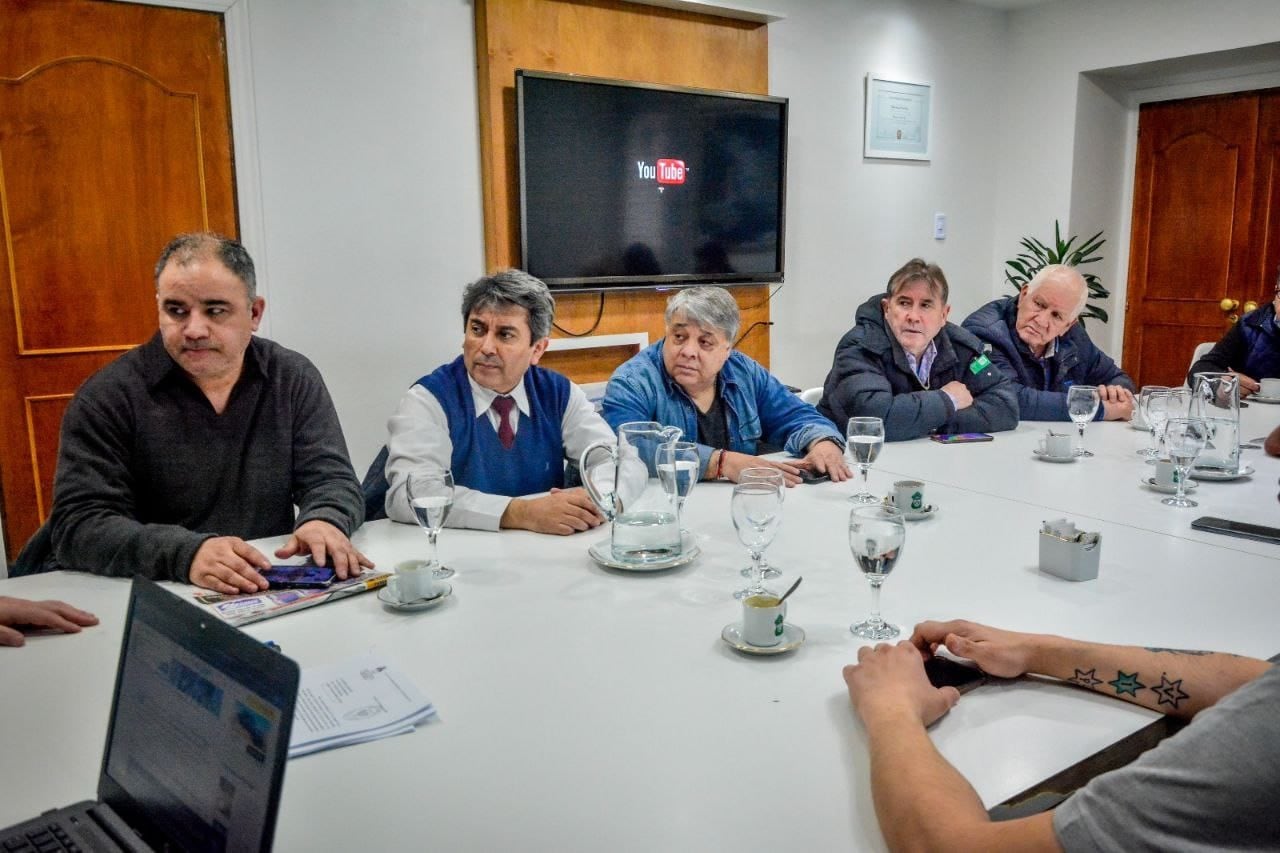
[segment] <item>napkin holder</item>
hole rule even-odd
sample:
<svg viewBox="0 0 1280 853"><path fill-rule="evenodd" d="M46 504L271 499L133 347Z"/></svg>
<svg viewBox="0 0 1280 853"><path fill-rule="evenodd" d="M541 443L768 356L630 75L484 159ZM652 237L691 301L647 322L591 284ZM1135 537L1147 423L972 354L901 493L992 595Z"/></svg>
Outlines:
<svg viewBox="0 0 1280 853"><path fill-rule="evenodd" d="M1039 570L1070 581L1083 581L1096 579L1099 571L1101 540L1100 534L1077 531L1074 524L1064 519L1052 522L1045 522L1040 531L1039 540Z"/></svg>

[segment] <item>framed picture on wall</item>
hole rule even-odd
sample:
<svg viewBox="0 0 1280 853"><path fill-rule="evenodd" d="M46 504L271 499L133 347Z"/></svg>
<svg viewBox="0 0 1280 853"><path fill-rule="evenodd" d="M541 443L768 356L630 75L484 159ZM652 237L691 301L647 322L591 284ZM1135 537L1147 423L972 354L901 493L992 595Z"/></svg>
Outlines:
<svg viewBox="0 0 1280 853"><path fill-rule="evenodd" d="M866 83L864 157L890 159L931 160L931 98L932 84L907 81L887 75L867 73Z"/></svg>

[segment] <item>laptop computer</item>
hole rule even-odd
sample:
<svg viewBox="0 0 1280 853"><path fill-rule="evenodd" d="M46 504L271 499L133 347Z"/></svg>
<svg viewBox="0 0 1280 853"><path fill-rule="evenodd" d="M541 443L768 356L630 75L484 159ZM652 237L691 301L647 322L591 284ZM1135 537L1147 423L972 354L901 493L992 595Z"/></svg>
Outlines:
<svg viewBox="0 0 1280 853"><path fill-rule="evenodd" d="M40 817L0 830L0 852L9 853L62 849L92 851L202 850L271 850L299 680L298 664L153 583L137 577L132 584L98 789L98 799L43 813Z"/></svg>

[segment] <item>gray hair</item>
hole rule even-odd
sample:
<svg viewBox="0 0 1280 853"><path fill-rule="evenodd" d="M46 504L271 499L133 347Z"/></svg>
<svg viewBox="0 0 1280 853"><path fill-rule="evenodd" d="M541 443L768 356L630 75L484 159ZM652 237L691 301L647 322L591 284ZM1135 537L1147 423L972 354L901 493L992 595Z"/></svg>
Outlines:
<svg viewBox="0 0 1280 853"><path fill-rule="evenodd" d="M467 286L464 291L461 311L465 329L467 320L473 312L492 308L503 309L511 307L524 308L528 314L528 321L533 343L550 336L554 314L555 304L547 286L543 281L521 270L509 269L478 279Z"/></svg>
<svg viewBox="0 0 1280 853"><path fill-rule="evenodd" d="M164 247L154 268L154 276L157 289L161 274L170 261L180 267L189 265L198 260L213 258L221 263L245 285L250 303L256 299L256 276L254 264L249 254L240 242L223 235L211 232L194 232L177 235Z"/></svg>
<svg viewBox="0 0 1280 853"><path fill-rule="evenodd" d="M1089 293L1087 283L1081 273L1074 266L1063 264L1051 264L1044 267L1036 273L1027 285L1028 296L1032 295L1042 286L1051 281L1060 281L1078 284L1080 293L1077 304L1072 311L1070 319L1076 319L1087 305Z"/></svg>
<svg viewBox="0 0 1280 853"><path fill-rule="evenodd" d="M732 295L725 288L712 286L696 286L677 291L668 301L665 312L665 323L669 327L677 314L682 314L686 321L707 329L713 329L723 333L730 344L734 343L741 323L739 308Z"/></svg>

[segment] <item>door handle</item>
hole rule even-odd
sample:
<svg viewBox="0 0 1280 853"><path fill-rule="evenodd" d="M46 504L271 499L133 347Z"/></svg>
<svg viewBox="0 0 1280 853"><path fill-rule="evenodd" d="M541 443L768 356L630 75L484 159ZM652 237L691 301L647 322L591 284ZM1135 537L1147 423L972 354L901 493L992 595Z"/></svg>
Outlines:
<svg viewBox="0 0 1280 853"><path fill-rule="evenodd" d="M1224 312L1232 312L1238 309L1240 306L1239 300L1228 298L1221 299L1220 304L1220 309Z"/></svg>
<svg viewBox="0 0 1280 853"><path fill-rule="evenodd" d="M1244 313L1249 313L1255 311L1258 307L1258 303L1252 300L1250 300L1245 302L1242 309Z"/></svg>

